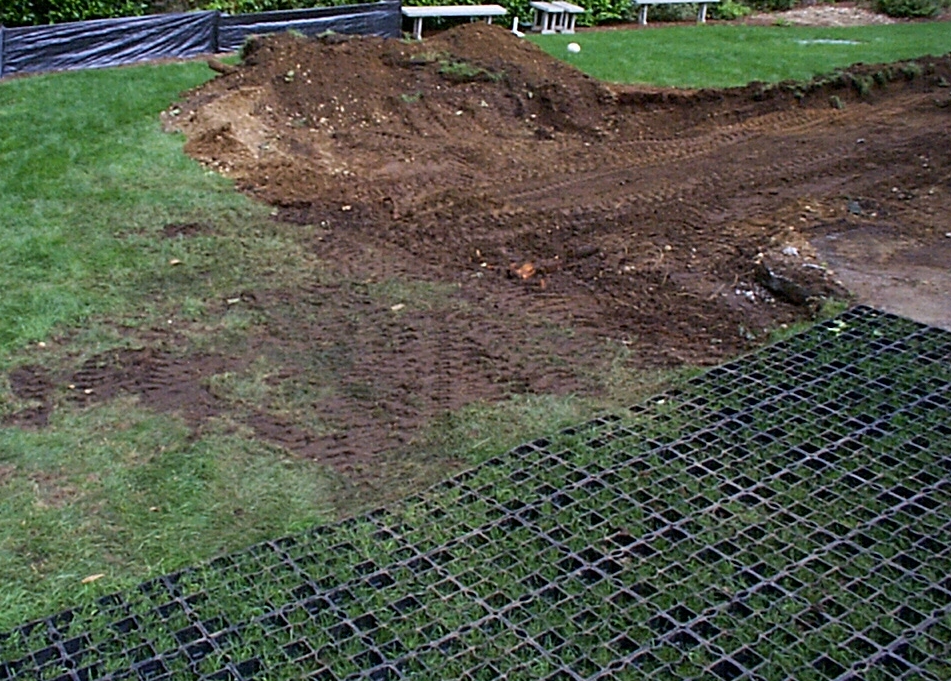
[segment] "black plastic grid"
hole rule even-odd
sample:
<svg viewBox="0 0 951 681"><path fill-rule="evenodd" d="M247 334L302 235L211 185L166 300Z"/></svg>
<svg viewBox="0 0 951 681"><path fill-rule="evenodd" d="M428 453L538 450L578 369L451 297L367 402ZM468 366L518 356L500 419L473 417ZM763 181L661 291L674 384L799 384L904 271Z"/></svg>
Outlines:
<svg viewBox="0 0 951 681"><path fill-rule="evenodd" d="M856 308L805 333L694 378L682 388L648 400L622 417L604 418L522 446L388 510L259 545L0 635L0 679L501 679L950 679L951 661L951 334L866 308Z"/></svg>

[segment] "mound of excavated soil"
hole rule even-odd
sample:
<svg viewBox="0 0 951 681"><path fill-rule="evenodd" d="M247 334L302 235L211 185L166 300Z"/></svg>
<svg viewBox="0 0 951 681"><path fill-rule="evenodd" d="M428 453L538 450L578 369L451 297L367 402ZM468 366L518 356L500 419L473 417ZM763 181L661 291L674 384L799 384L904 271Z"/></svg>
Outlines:
<svg viewBox="0 0 951 681"><path fill-rule="evenodd" d="M277 35L250 44L243 65L196 90L164 115L166 124L187 134L187 153L238 181L240 188L279 207L279 219L297 224L324 269L308 285L245 293L241 300L264 320L246 348L280 365L279 389L311 395L303 420L283 417L265 403L241 413L208 387L208 372L239 371L253 359L148 355L96 359L96 374L71 377L93 397L136 391L157 408L172 404L196 422L223 412L290 450L352 470L352 464L407 443L436 416L479 399L496 400L518 392L603 393L618 360L641 367L717 362L762 341L764 329L805 318L823 296L842 290L809 243L862 227L865 233L896 234L926 249L951 231L950 63L946 56L893 67L866 66L818 83L693 92L606 87L500 28L476 22L417 44L371 38L316 40ZM385 282L431 287L432 296L424 306L382 305L379 290ZM20 392L41 391L49 378L24 374ZM46 419L42 409L22 421Z"/></svg>
<svg viewBox="0 0 951 681"><path fill-rule="evenodd" d="M349 203L390 201L394 208L415 204L420 193L431 195L468 181L491 177L492 167L514 163L524 170L533 164L519 164L519 157L533 154L539 143L557 134L593 140L614 126L613 109L600 105L612 97L606 88L567 65L552 59L531 43L506 38L505 30L478 25L451 31L419 45L373 38L317 41L279 35L250 44L241 70L202 89L173 124L189 133L187 152L240 179L247 187L280 204L335 200Z"/></svg>

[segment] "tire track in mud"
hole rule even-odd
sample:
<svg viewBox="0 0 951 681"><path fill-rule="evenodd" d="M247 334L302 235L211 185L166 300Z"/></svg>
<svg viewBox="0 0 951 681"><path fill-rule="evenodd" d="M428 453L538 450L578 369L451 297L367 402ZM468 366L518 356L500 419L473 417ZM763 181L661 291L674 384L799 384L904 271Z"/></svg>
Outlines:
<svg viewBox="0 0 951 681"><path fill-rule="evenodd" d="M245 358L211 357L175 345L118 358L108 354L78 371L51 376L50 388L20 391L35 404L91 404L121 393L138 394L143 406L178 414L196 429L218 414L298 456L332 465L352 479L383 476L387 456L409 455L434 422L468 405L533 394L604 396L618 368L651 368L718 362L758 344L749 334L809 317L806 309L767 298L753 283L754 258L762 252L771 265L783 265L780 239L803 238L800 203L806 197L828 215L849 218L842 197L864 192L901 219L914 214L885 193L890 171L898 175L909 195L928 187L914 163L924 151L951 163L944 133L951 133L951 119L927 103L936 93L933 78L875 88L865 103L850 89L815 89L798 102L790 91L763 95L761 86L715 93L599 92L604 89L499 27L471 24L452 29L438 46L472 64L481 53L506 79L451 83L433 66L406 65L412 54L434 49L434 42L385 48L400 59L379 59L381 41L349 41L346 55L336 46L278 36L266 39L283 59L260 60L203 86L192 101L180 103L179 122L192 122L189 151L207 161L225 154L198 126L265 125L265 118L222 120L228 106L203 107L242 88L259 94L281 130L254 130L244 137L294 149L285 166L261 166L236 158L243 184L274 202L315 268L312 280L255 291L247 301L257 319ZM318 134L286 124L290 120L319 121L340 83L347 83L348 102ZM784 271L822 295L840 290L798 257ZM250 405L222 379L261 381L260 366L271 367L259 402ZM321 75L326 91L285 79L287 62ZM329 175L318 167L321 143L352 173ZM60 386L74 376L93 393L76 395ZM936 59L936 76L951 78L951 59ZM936 222L951 200L936 194ZM828 105L833 93L847 104L843 111Z"/></svg>
<svg viewBox="0 0 951 681"><path fill-rule="evenodd" d="M527 178L491 178L487 181L473 185L468 192L486 196L485 202L492 206L537 205L550 209L594 200L602 194L617 195L619 191L611 186L643 182L653 169L668 170L672 167L705 156L729 153L730 149L768 134L780 132L784 136L809 133L834 118L827 112L814 109L774 111L686 137L677 137L630 140L616 140L585 148L583 155L577 150L572 162L558 160L559 154L554 155L554 167L542 172L534 172ZM430 192L416 192L414 200L402 202L400 213L410 215L414 221L424 221L429 216L452 210L458 219L465 220L468 214L458 212L456 190L437 189ZM678 197L677 191L669 190L652 196L643 192L635 195L628 200L669 201ZM691 189L698 182L707 182L707 178L691 181ZM479 213L486 207L480 204Z"/></svg>
<svg viewBox="0 0 951 681"><path fill-rule="evenodd" d="M401 202L400 213L415 222L424 222L451 212L455 219L463 221L488 207L507 209L534 205L550 210L617 196L615 206L619 208L627 203L667 202L688 196L692 191L720 186L725 173L707 173L698 178L679 178L680 192L670 186L663 191L642 190L632 195L618 190L615 186L642 185L660 176L670 185L670 175L678 173L678 167L705 157L715 165L717 160L726 164L748 144L770 139L777 145L798 138L808 140L811 150L808 162L782 157L763 166L750 164L760 157L776 158L776 149L759 149L742 165L734 184L742 190L754 178L762 185L784 176L793 181L821 171L830 160L844 158L855 153L855 149L845 145L815 153L816 140L825 136L840 138L843 126L855 126L858 139L870 124L890 125L907 110L907 101L900 104L869 105L860 103L850 109L841 110L795 107L750 116L739 122L727 122L721 126L713 119L702 121L689 134L679 130L676 136L628 140L614 140L579 151L566 142L564 152L553 154L549 168L544 171L539 168L527 177L499 177L472 184L467 193L479 195L482 199L472 211L459 211L458 190L435 187L429 191L417 189L412 200ZM703 130L710 125L717 126L712 130Z"/></svg>
<svg viewBox="0 0 951 681"><path fill-rule="evenodd" d="M219 413L218 401L209 391L204 382L212 376L240 366L240 362L222 357L194 355L179 358L165 351L144 348L116 350L88 359L70 378L70 400L83 405L111 400L121 394L137 395L144 405L165 412L174 412L185 407L193 424Z"/></svg>
<svg viewBox="0 0 951 681"><path fill-rule="evenodd" d="M304 456L350 471L352 467L396 446L408 444L421 427L436 416L450 413L475 401L500 399L513 391L554 392L591 389L591 383L581 384L574 370L552 361L556 346L576 348L581 356L592 355L592 361L601 351L596 343L553 337L540 342L538 331L525 321L525 314L487 320L481 312L473 313L472 306L492 305L491 301L459 299L436 315L419 312L397 314L379 304L357 319L345 313L355 305L374 303L368 296L351 290L349 302L345 289L330 289L312 287L307 298L323 302L317 315L302 315L271 325L271 344L286 345L286 330L298 337L309 336L317 347L339 337L342 325L350 341L340 354L328 355L321 360L320 374L336 377L337 391L314 400L310 407L314 418L326 425L325 433L310 433L286 420L277 425L258 416L249 421L259 435ZM281 306L267 301L261 309L276 311ZM300 328L304 319L308 320L305 330Z"/></svg>

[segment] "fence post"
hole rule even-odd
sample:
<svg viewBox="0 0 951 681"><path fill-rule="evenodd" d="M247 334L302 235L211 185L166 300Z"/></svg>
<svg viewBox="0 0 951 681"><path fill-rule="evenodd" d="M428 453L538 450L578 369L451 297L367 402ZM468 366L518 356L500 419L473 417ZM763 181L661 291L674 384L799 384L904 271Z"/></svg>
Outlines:
<svg viewBox="0 0 951 681"><path fill-rule="evenodd" d="M0 23L0 78L2 78L4 73L4 36L5 30L4 26Z"/></svg>
<svg viewBox="0 0 951 681"><path fill-rule="evenodd" d="M211 41L212 43L212 54L219 54L219 30L221 11L216 10L214 15Z"/></svg>

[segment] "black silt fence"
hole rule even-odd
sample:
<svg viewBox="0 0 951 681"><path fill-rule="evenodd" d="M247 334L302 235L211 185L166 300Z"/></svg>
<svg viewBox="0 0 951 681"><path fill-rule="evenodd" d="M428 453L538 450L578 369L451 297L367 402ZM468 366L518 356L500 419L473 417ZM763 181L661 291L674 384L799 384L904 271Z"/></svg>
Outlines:
<svg viewBox="0 0 951 681"><path fill-rule="evenodd" d="M338 33L372 35L387 37L400 37L401 25L400 2L383 2L370 5L354 5L343 7L329 7L304 10L280 11L220 17L218 28L218 49L224 52L238 50L249 35L295 30L308 35L316 35L328 30Z"/></svg>
<svg viewBox="0 0 951 681"><path fill-rule="evenodd" d="M401 28L400 0L384 0L374 3L229 16L215 11L87 21L44 26L13 28L0 27L0 76L52 70L108 67L161 58L187 58L210 53L233 51L239 48L249 35L295 30L307 35L315 35L329 30L340 33L399 37Z"/></svg>

